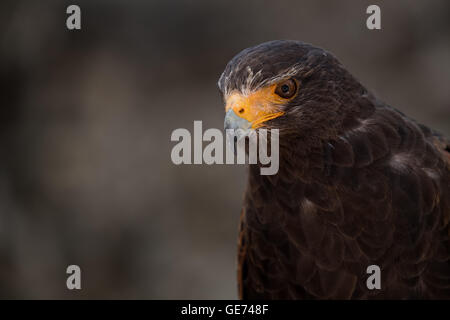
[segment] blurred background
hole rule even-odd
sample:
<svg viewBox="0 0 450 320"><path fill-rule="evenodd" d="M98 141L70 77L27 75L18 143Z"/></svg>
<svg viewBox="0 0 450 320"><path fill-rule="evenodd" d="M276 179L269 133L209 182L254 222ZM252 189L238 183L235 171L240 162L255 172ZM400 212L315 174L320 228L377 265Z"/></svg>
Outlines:
<svg viewBox="0 0 450 320"><path fill-rule="evenodd" d="M223 107L216 83L227 62L242 49L273 39L294 39L312 43L333 52L349 70L380 98L423 123L450 136L450 4L449 0L371 1L105 1L1 1L0 10L0 298L45 299L49 298L227 299L237 298L235 265L238 220L245 182L245 167L225 165L173 165L170 158L172 131L177 128L193 129L193 120L203 120L203 129L223 127ZM374 3L381 7L382 31L369 31L366 27L366 7ZM71 264L80 265L82 272L82 291L66 289L66 267ZM81 7L81 31L69 31L66 27L66 7L74 3Z"/></svg>

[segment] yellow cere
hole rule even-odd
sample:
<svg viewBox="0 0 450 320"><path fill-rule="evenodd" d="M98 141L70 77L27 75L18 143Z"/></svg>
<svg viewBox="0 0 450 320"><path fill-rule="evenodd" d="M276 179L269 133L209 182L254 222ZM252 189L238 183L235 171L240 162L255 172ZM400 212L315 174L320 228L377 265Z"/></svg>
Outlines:
<svg viewBox="0 0 450 320"><path fill-rule="evenodd" d="M255 129L261 126L265 122L283 115L285 113L280 110L280 105L282 105L289 100L281 97L275 93L277 83L260 89L247 95L242 94L238 92L232 92L226 100L225 110L227 111L231 108L238 116L248 121L252 124L252 128Z"/></svg>

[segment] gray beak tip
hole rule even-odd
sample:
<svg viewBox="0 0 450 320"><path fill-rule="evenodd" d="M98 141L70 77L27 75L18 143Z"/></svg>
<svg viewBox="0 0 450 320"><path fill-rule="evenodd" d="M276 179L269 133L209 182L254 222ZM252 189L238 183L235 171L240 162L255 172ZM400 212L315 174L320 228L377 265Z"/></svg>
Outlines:
<svg viewBox="0 0 450 320"><path fill-rule="evenodd" d="M251 123L245 119L242 118L237 115L234 111L235 110L229 109L231 110L228 110L225 116L224 125L225 130L229 129L238 130L236 129L241 129L245 130L251 128Z"/></svg>

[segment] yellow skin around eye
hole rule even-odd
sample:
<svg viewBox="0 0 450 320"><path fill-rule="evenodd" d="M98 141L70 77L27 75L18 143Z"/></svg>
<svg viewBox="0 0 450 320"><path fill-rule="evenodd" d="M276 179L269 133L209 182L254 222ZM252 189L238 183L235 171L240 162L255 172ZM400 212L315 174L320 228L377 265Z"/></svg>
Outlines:
<svg viewBox="0 0 450 320"><path fill-rule="evenodd" d="M236 114L236 115L248 121L252 124L252 130L262 126L263 123L269 120L282 116L284 113L279 107L290 100L281 97L274 92L278 84L273 84L246 95L236 92L232 92L226 99L226 103L225 110L227 111L231 108Z"/></svg>

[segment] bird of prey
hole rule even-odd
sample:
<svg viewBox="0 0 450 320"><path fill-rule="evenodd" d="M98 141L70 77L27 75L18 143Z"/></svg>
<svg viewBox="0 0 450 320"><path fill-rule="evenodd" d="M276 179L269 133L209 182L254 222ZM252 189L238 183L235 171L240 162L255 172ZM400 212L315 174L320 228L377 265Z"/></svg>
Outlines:
<svg viewBox="0 0 450 320"><path fill-rule="evenodd" d="M329 52L299 41L276 40L245 49L231 59L217 83L226 104L225 129L249 128L257 132L260 128L279 129L279 172L274 175L260 175L260 164L248 165L248 179L241 216L238 250L238 271L239 297L245 299L419 299L450 298L450 140L433 130L413 120L374 96ZM379 266L381 284L378 288L368 287L368 266Z"/></svg>

